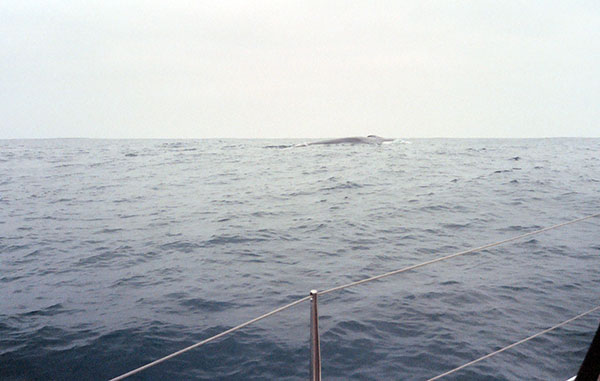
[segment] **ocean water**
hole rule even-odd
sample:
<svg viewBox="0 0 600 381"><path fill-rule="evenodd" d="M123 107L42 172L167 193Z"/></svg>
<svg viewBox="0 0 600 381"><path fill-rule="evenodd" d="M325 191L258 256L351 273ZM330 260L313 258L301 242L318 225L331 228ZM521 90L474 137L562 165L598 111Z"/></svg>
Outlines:
<svg viewBox="0 0 600 381"><path fill-rule="evenodd" d="M317 146L284 148L301 141L275 140L6 140L0 143L0 380L100 380L114 377L303 296L311 289L324 289L591 214L600 212L600 139L542 139L512 140L418 139L377 146ZM515 242L328 295L319 298L323 377L327 380L421 380L432 377L597 306L600 299L600 217ZM139 374L130 379L233 380L299 380L308 378L309 306L307 302ZM600 319L600 313L593 313L564 327L447 377L451 380L564 380L576 373Z"/></svg>

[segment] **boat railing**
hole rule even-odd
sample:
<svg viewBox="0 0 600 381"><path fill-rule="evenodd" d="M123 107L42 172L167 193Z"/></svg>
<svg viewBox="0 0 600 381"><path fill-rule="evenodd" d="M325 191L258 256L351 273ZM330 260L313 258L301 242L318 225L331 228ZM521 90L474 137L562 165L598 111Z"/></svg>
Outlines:
<svg viewBox="0 0 600 381"><path fill-rule="evenodd" d="M420 268L457 257L482 251L494 247L569 225L577 223L600 216L600 212L580 218L575 219L492 243L448 255L360 280L337 286L322 291L312 290L308 295L215 335L128 372L109 380L116 381L124 379L191 350L216 340L220 338L306 301L311 301L310 324L310 345L311 349L310 364L310 379L314 381L321 381L321 362L318 317L318 296L341 290ZM429 381L436 380L523 343L549 332L600 309L600 305L589 310L519 341L467 363L449 371L429 379Z"/></svg>

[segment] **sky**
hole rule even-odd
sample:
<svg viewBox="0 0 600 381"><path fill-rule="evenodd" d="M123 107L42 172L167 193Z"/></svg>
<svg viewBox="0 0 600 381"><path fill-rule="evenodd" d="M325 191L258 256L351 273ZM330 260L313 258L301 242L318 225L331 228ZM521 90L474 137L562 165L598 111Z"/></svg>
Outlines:
<svg viewBox="0 0 600 381"><path fill-rule="evenodd" d="M262 1L50 0L46 1L2 0L0 4L0 138L307 138L378 135L399 138L428 137L600 137L600 1L585 1L371 1Z"/></svg>

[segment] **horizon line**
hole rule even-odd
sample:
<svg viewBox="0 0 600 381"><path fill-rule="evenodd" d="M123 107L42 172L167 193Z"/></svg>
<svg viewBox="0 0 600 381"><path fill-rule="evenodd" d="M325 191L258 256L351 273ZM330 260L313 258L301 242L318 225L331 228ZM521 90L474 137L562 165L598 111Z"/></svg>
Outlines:
<svg viewBox="0 0 600 381"><path fill-rule="evenodd" d="M79 137L0 137L0 140L287 140L310 139L331 139L340 138L340 136L318 137L86 137L83 136ZM477 139L564 139L598 139L600 136L555 136L525 137L460 137L438 136L427 137L423 136L411 137L389 137L392 139Z"/></svg>

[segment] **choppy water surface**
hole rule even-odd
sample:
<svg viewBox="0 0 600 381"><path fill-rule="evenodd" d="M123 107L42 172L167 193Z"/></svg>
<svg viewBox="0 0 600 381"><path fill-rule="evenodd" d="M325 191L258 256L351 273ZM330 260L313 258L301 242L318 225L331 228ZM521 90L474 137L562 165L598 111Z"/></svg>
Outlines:
<svg viewBox="0 0 600 381"><path fill-rule="evenodd" d="M0 141L0 378L9 380L50 379L94 380L111 378L307 294L310 289L323 289L594 213L600 212L600 139L502 140L438 140L399 142L381 146L316 146L281 149L295 141L221 140L198 141L124 140L66 140ZM600 286L600 218L512 243L320 298L323 375L326 380L369 379L424 380L597 306ZM303 304L142 373L133 379L305 379L308 374L308 303ZM518 380L563 380L577 372L600 316L598 312L465 370L447 379Z"/></svg>

